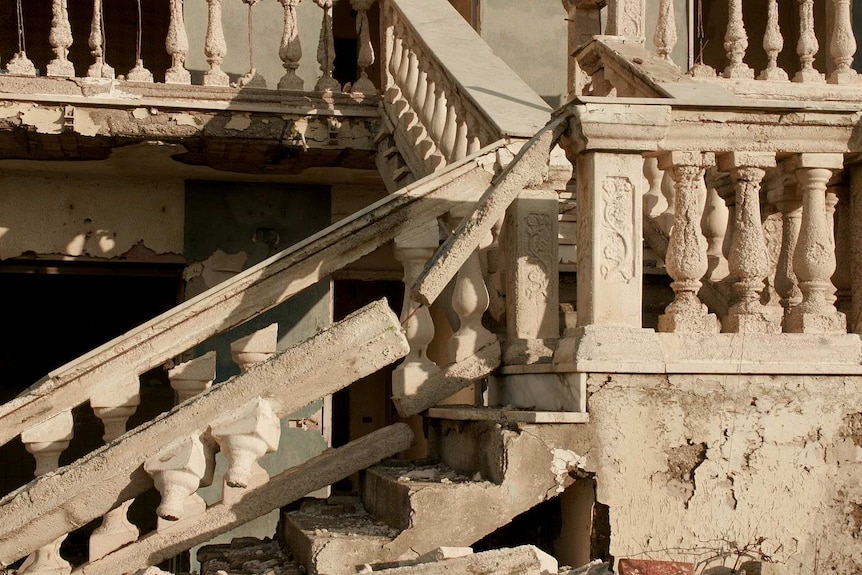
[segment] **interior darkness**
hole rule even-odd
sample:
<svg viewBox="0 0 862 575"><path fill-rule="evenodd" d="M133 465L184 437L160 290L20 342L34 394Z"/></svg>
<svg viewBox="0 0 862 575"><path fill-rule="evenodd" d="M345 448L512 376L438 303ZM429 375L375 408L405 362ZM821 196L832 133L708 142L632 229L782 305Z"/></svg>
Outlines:
<svg viewBox="0 0 862 575"><path fill-rule="evenodd" d="M25 265L0 263L0 280L4 305L4 329L0 335L0 401L6 402L56 368L176 305L181 295L181 265L153 266L137 264L67 264L55 262L48 265ZM141 406L128 424L130 428L150 419L173 406L174 396L164 369L157 368L141 376ZM60 459L60 465L68 464L102 445L103 425L87 403L74 409L74 437ZM33 456L26 452L19 438L0 448L0 487L3 495L32 480L35 464ZM154 490L137 500L130 518L144 533L155 528L155 508L160 498ZM88 534L99 524L98 520L91 525L70 535L63 547L63 553L75 565L86 559Z"/></svg>
<svg viewBox="0 0 862 575"><path fill-rule="evenodd" d="M516 517L508 524L501 527L477 542L472 546L475 552L532 544L553 556L554 553L554 542L559 536L562 525L562 517L559 498L553 498L536 506Z"/></svg>
<svg viewBox="0 0 862 575"><path fill-rule="evenodd" d="M116 69L116 75L125 75L134 67L137 41L137 0L110 0L103 3L106 62ZM163 82L165 72L172 64L164 46L170 18L169 0L141 0L143 9L142 46L142 57L146 66L154 75L156 82ZM52 20L51 1L22 0L26 50L28 57L32 60L40 75L45 75L47 63L54 58L48 39ZM67 0L73 39L68 58L75 66L76 76L84 77L93 60L88 42L93 14L93 0ZM0 28L6 32L0 39L0 55L6 63L18 49L16 2L0 2Z"/></svg>

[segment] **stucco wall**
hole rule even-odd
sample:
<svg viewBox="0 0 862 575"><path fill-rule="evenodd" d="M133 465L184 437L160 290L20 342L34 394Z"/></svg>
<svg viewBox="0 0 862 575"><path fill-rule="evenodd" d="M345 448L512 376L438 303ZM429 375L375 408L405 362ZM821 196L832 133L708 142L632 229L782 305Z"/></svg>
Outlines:
<svg viewBox="0 0 862 575"><path fill-rule="evenodd" d="M717 566L734 564L740 548L750 545L750 555L757 560L762 553L787 566L785 573L855 575L862 572L862 402L862 377L764 376L684 376L594 374L588 377L590 424L581 429L587 468L597 476L597 501L610 507L611 553L614 557L676 558L694 562L711 575L729 573Z"/></svg>
<svg viewBox="0 0 862 575"><path fill-rule="evenodd" d="M0 260L19 256L26 252L64 256L84 256L115 259L139 244L157 254L183 253L184 183L179 180L141 180L104 177L95 178L4 174L0 181Z"/></svg>

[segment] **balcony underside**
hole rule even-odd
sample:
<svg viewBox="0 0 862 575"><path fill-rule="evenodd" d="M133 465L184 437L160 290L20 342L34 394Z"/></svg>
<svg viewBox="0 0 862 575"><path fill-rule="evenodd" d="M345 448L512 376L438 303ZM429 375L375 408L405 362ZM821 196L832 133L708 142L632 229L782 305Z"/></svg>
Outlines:
<svg viewBox="0 0 862 575"><path fill-rule="evenodd" d="M192 166L206 166L222 171L257 174L294 175L316 168L374 170L375 136L381 124L377 98L357 95L141 84L130 82L72 79L6 77L0 80L0 155L5 160L28 160L51 161L108 159L117 148L152 142L179 145L170 155L178 162Z"/></svg>

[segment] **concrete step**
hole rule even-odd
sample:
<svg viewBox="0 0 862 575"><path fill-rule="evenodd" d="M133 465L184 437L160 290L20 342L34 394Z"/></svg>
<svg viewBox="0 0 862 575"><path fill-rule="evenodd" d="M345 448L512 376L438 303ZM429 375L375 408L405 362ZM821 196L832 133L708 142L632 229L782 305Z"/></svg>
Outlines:
<svg viewBox="0 0 862 575"><path fill-rule="evenodd" d="M299 510L285 513L283 523L286 542L296 561L303 566L307 575L339 575L357 572L356 566L371 563L385 562L391 558L386 549L398 534L398 530L376 519L366 511L359 497L333 497L327 500L308 499L303 501Z"/></svg>

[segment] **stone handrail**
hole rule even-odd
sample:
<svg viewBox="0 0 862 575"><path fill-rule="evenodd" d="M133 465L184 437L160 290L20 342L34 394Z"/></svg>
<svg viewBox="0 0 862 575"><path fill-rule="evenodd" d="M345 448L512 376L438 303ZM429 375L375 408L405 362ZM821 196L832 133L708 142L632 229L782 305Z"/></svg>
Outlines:
<svg viewBox="0 0 862 575"><path fill-rule="evenodd" d="M384 106L401 151L414 173L421 175L432 172L502 138L530 138L547 122L551 109L535 92L496 56L486 44L446 0L382 0L381 7L384 42L382 63L385 88Z"/></svg>
<svg viewBox="0 0 862 575"><path fill-rule="evenodd" d="M106 60L106 39L103 23L103 0L94 0L90 32L88 38L74 38L68 12L68 0L52 0L52 17L48 41L54 56L52 60L39 66L47 77L81 77L112 80L116 77L132 82L154 83L153 73L147 69L141 55L142 29L146 12L137 11L137 27L136 60L133 68L121 76ZM202 86L233 86L241 88L267 88L266 81L256 70L252 47L247 44L240 48L248 52L249 71L233 82L221 67L228 53L228 44L224 34L222 11L223 0L207 0L207 22L204 51L209 68L203 73ZM296 9L301 0L279 0L284 10L284 26L278 53L286 72L277 85L278 90L304 91L304 81L296 74L304 51L300 43ZM165 83L173 85L191 85L191 74L185 67L189 44L184 17L183 0L169 0L169 24L164 46L171 59L171 67L165 71ZM341 92L342 86L333 76L335 53L333 30L333 0L312 0L322 9L320 39L317 52L320 75L312 89L318 92ZM350 0L351 6L356 12L359 46L357 65L359 76L351 85L350 92L370 95L378 93L374 83L369 80L366 69L374 63L374 52L368 21L368 12L376 0ZM19 13L18 50L5 65L9 75L37 76L37 66L27 57L23 14ZM86 42L89 46L93 62L86 71L77 70L69 57L69 49L75 42ZM254 9L255 2L246 2L249 6L247 25L249 38L253 37Z"/></svg>

